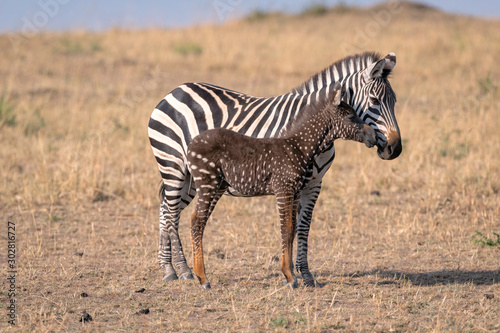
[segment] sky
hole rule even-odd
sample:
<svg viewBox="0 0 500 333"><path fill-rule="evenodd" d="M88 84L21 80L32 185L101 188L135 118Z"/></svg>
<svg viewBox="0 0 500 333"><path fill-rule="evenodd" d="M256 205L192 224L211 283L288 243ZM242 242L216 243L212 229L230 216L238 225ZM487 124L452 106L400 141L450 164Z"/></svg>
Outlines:
<svg viewBox="0 0 500 333"><path fill-rule="evenodd" d="M2 0L0 4L0 32L16 32L23 31L29 32L75 30L86 30L99 31L115 27L130 28L140 28L157 27L172 28L204 23L222 23L229 20L244 16L255 10L296 13L314 4L322 4L330 7L340 3L355 6L369 6L382 2L381 0L230 0L179 0L175 1L167 0L61 0ZM424 3L448 12L491 18L500 18L500 0L423 0L419 3Z"/></svg>

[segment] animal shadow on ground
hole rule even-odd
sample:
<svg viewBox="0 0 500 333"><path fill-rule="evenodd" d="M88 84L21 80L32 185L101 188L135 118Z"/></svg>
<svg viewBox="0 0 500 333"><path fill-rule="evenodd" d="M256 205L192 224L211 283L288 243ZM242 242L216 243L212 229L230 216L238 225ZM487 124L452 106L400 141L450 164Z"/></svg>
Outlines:
<svg viewBox="0 0 500 333"><path fill-rule="evenodd" d="M352 273L340 275L340 276L352 278L372 275L391 280L379 282L379 284L388 284L392 282L397 283L396 280L402 280L409 281L411 284L421 286L428 286L452 284L466 284L471 283L475 285L492 285L500 283L500 270L480 271L448 270L444 270L418 273L408 273L395 270L387 270L375 269L367 272L357 271Z"/></svg>

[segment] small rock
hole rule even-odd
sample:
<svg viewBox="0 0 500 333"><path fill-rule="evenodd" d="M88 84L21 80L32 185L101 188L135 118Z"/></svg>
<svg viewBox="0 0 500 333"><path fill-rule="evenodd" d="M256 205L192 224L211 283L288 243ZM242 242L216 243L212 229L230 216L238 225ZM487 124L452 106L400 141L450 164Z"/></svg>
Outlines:
<svg viewBox="0 0 500 333"><path fill-rule="evenodd" d="M224 259L225 257L226 256L222 253L218 253L217 256L218 259Z"/></svg>
<svg viewBox="0 0 500 333"><path fill-rule="evenodd" d="M149 308L145 308L147 309L141 309L141 310L136 313L140 315L143 314L149 314L150 312Z"/></svg>
<svg viewBox="0 0 500 333"><path fill-rule="evenodd" d="M79 322L89 322L93 320L93 319L90 314L89 314L84 310L81 314Z"/></svg>
<svg viewBox="0 0 500 333"><path fill-rule="evenodd" d="M485 298L488 299L493 299L494 298L494 294L484 294Z"/></svg>
<svg viewBox="0 0 500 333"><path fill-rule="evenodd" d="M380 191L376 190L374 190L370 192L370 195L378 196L382 196L381 195Z"/></svg>
<svg viewBox="0 0 500 333"><path fill-rule="evenodd" d="M88 297L88 294L84 292L83 292L79 295L82 297Z"/></svg>
<svg viewBox="0 0 500 333"><path fill-rule="evenodd" d="M143 293L145 290L145 288L139 288L141 289L134 291L137 293Z"/></svg>

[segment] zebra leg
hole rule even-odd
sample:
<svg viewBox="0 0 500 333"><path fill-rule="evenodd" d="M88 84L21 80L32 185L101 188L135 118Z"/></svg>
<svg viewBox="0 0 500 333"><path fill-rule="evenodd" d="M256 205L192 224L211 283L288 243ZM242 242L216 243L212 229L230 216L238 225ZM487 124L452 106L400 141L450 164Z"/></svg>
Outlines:
<svg viewBox="0 0 500 333"><path fill-rule="evenodd" d="M313 276L309 270L307 254L308 248L308 238L312 217L312 213L321 189L321 182L315 184L302 190L300 200L300 204L298 208L297 239L297 248L296 269L302 276L304 285L306 286L315 287L315 281Z"/></svg>
<svg viewBox="0 0 500 333"><path fill-rule="evenodd" d="M159 231L159 243L158 262L160 266L164 273L163 281L170 281L178 279L177 275L173 267L172 262L171 247L171 243L168 231L167 222L171 216L169 213L168 205L165 200L160 204Z"/></svg>
<svg viewBox="0 0 500 333"><path fill-rule="evenodd" d="M187 263L178 231L180 214L182 210L188 206L193 199L196 193L194 186L194 181L192 181L190 173L188 173L182 188L181 197L179 204L179 211L175 219L172 220L171 228L168 229L171 242L173 262L175 269L178 273L179 279L183 280L194 279L192 272Z"/></svg>
<svg viewBox="0 0 500 333"><path fill-rule="evenodd" d="M159 245L158 262L164 273L163 281L170 281L178 279L186 280L187 279L194 279L190 269L187 265L185 257L183 253L182 246L178 233L179 218L181 212L180 205L178 205L172 209L165 201L161 203L160 212L160 230ZM177 276L176 271L180 274Z"/></svg>
<svg viewBox="0 0 500 333"><path fill-rule="evenodd" d="M175 181L169 180L168 187L181 188L181 192L169 191L169 194L163 188L162 201L160 208L160 228L159 245L158 262L164 273L163 281L170 281L178 279L193 279L192 273L186 262L178 232L179 219L182 211L192 200L195 192L191 187L190 176L188 172L187 180Z"/></svg>
<svg viewBox="0 0 500 333"><path fill-rule="evenodd" d="M294 237L295 235L294 231L296 227L294 224L295 220L293 217L294 195L291 193L277 193L277 202L280 219L282 243L282 258L281 269L287 281L287 285L293 289L298 287L297 281L292 268L293 254L292 250Z"/></svg>

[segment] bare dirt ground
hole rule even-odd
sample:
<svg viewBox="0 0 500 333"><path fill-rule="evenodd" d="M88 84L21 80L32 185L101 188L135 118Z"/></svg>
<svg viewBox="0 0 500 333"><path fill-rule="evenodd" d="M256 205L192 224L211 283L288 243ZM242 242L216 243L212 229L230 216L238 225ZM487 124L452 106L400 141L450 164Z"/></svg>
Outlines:
<svg viewBox="0 0 500 333"><path fill-rule="evenodd" d="M8 35L0 36L0 76L4 93L0 103L1 145L0 210L3 222L0 255L2 270L0 331L348 331L411 332L500 331L500 248L494 233L499 233L500 150L498 89L500 42L500 21L453 16L426 8L400 4L387 23L377 21L375 13L390 9L386 3L366 11L342 7L325 12L313 11L297 16L255 14L239 22L172 30L85 32L41 34L23 40L13 49ZM156 261L159 174L147 140L147 121L154 106L171 90L185 81L205 81L253 94L267 96L283 93L342 56L365 50L397 53L398 61L391 82L398 98L396 112L403 139L403 154L395 161L381 161L374 151L352 142L338 142L335 162L327 174L313 220L309 250L310 266L322 288L283 289L279 261L279 230L274 198L222 198L208 224L205 239L207 273L213 290L203 291L196 280L165 283ZM8 288L6 263L8 220L16 224L16 327L7 323ZM191 259L189 228L190 205L182 215L180 232L189 263ZM370 33L353 48L353 36L360 31ZM81 321L83 311L92 317L92 321Z"/></svg>

